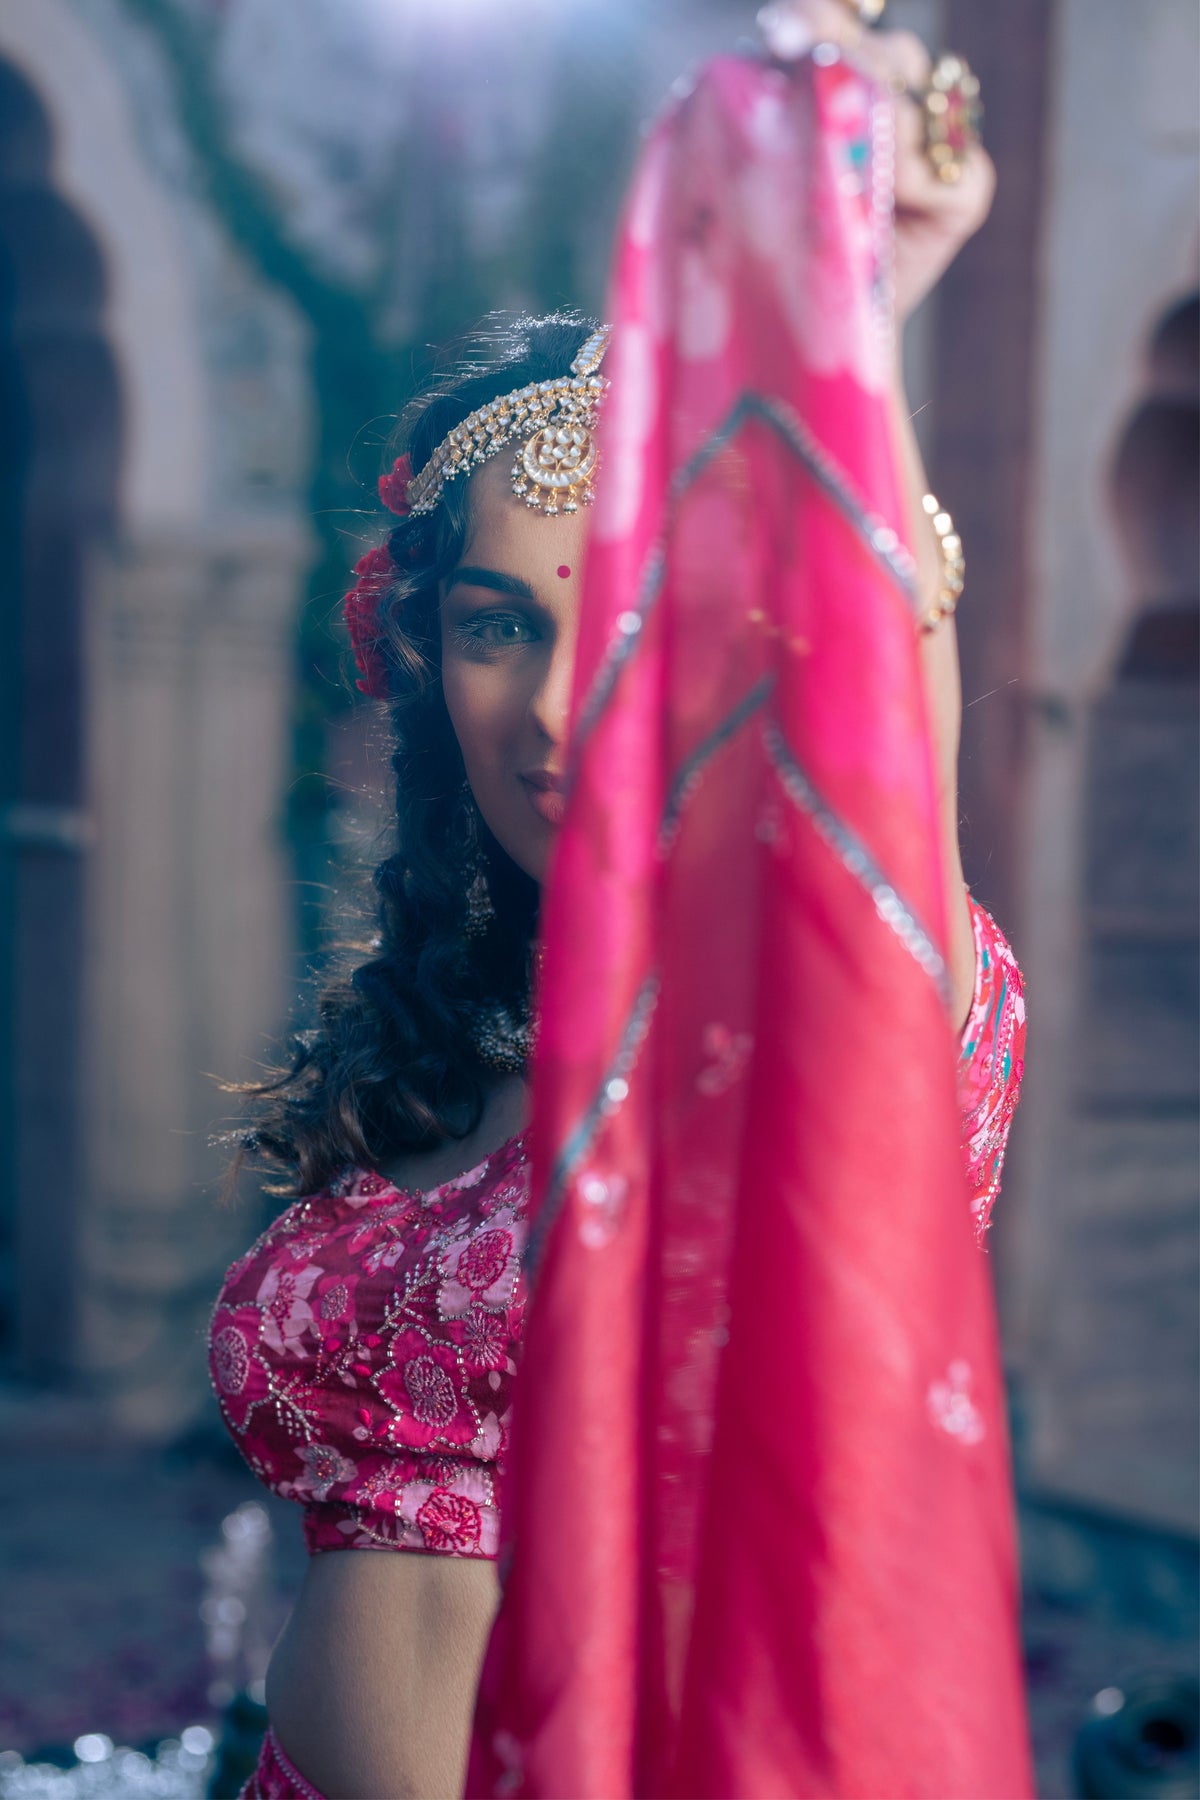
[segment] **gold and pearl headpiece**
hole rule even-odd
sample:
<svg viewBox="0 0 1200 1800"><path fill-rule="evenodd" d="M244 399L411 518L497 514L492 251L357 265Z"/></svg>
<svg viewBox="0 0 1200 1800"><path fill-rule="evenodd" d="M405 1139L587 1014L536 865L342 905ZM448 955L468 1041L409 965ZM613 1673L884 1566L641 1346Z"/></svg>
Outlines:
<svg viewBox="0 0 1200 1800"><path fill-rule="evenodd" d="M594 428L608 382L598 372L611 336L612 326L601 326L582 346L567 376L527 386L496 399L473 412L444 438L405 491L413 515L431 513L450 480L481 465L507 444L520 443L512 469L512 492L546 514L573 513L593 499L592 479L598 459Z"/></svg>

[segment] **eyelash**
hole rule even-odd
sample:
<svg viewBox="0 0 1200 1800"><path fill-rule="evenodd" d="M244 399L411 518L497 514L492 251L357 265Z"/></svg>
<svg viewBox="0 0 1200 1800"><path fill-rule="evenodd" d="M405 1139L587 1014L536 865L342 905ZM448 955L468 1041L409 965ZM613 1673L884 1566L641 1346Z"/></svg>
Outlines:
<svg viewBox="0 0 1200 1800"><path fill-rule="evenodd" d="M515 613L490 612L477 614L463 624L453 627L450 636L459 647L471 651L487 651L496 652L524 647L526 643L536 641L537 633L529 620ZM496 640L485 635L489 627L516 624L529 633L529 637L522 639Z"/></svg>

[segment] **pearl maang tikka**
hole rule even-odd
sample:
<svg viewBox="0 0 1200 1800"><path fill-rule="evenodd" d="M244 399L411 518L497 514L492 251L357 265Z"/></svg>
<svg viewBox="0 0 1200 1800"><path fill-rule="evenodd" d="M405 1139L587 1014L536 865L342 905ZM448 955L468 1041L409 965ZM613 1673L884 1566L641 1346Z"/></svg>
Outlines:
<svg viewBox="0 0 1200 1800"><path fill-rule="evenodd" d="M601 326L582 346L567 376L527 386L498 398L473 412L441 442L406 490L412 514L427 514L436 506L448 481L484 463L502 447L519 440L521 444L512 467L512 490L528 506L549 515L575 512L594 498L592 480L598 458L594 427L608 383L598 372L611 336L611 326Z"/></svg>

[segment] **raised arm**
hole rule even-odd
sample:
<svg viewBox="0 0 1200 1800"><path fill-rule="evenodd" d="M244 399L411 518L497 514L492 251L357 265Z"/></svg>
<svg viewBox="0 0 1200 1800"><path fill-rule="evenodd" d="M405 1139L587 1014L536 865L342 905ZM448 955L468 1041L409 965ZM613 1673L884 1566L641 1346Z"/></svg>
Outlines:
<svg viewBox="0 0 1200 1800"><path fill-rule="evenodd" d="M920 632L919 649L934 740L949 927L949 962L954 1027L965 1025L975 989L976 947L960 855L958 823L958 769L962 708L961 684L954 618L950 615L931 630ZM921 500L928 486L900 373L896 371L891 398L893 426L905 479L911 538L917 561L923 613L930 610L938 592L941 572L940 550Z"/></svg>

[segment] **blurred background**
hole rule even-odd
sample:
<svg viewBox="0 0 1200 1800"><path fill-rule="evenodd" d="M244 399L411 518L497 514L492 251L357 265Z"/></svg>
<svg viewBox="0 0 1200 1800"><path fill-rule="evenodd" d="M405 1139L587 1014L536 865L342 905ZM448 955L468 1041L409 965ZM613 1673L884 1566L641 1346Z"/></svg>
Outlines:
<svg viewBox="0 0 1200 1800"><path fill-rule="evenodd" d="M384 767L350 677L337 611L349 564L378 533L373 487L392 419L438 343L494 306L601 308L608 241L641 124L687 67L752 30L753 7L720 0L9 0L0 10L0 539L6 654L0 661L0 1486L5 1531L0 1659L0 1795L43 1793L33 1761L113 1767L113 1744L141 1751L111 1791L200 1792L232 1701L256 1680L302 1563L295 1510L266 1501L225 1440L204 1374L203 1332L220 1277L272 1206L255 1193L220 1208L222 1077L251 1077L304 1005ZM1195 1729L1180 1686L1197 1667L1197 903L1198 15L1190 0L892 0L887 21L966 54L980 75L1000 193L991 219L908 330L907 379L931 478L965 537L963 816L967 879L1009 932L1029 981L1030 1056L991 1246L1011 1389L1026 1582L1025 1635L1042 1794L1193 1794Z"/></svg>

